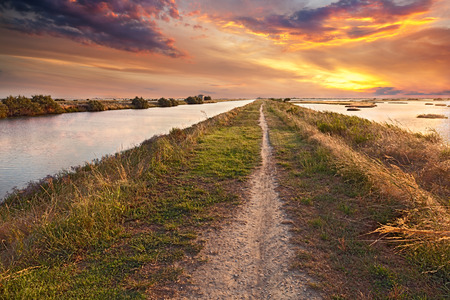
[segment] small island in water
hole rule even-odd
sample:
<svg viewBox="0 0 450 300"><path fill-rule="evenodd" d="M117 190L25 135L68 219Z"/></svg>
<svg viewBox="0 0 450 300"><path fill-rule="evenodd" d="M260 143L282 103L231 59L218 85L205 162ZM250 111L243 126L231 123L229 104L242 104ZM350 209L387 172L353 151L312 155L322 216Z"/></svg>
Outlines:
<svg viewBox="0 0 450 300"><path fill-rule="evenodd" d="M421 114L417 116L417 118L421 118L436 119L445 119L449 118L444 115L440 114Z"/></svg>

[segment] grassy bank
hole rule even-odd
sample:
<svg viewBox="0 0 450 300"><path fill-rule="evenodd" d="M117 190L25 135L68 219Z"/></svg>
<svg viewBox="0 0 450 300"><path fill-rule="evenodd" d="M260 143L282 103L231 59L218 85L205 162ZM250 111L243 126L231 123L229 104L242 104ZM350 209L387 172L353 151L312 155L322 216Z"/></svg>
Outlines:
<svg viewBox="0 0 450 300"><path fill-rule="evenodd" d="M260 161L261 130L258 123L261 100L210 119L185 130L173 129L169 135L152 138L138 147L78 168L76 172L54 176L9 197L0 208L1 268L0 273L0 299L38 298L55 299L153 298L176 297L181 285L180 280L190 276L183 267L197 262L202 243L196 239L199 233L234 214L245 197L245 182ZM291 267L309 273L314 279L310 285L328 299L445 299L450 293L450 247L449 184L450 158L448 146L443 146L437 135L412 134L391 126L387 127L355 117L316 112L286 103L265 100L264 108L277 163L278 175L278 191L292 221L293 241L298 248Z"/></svg>
<svg viewBox="0 0 450 300"><path fill-rule="evenodd" d="M2 299L35 298L101 299L108 298L138 298L170 296L173 291L165 286L177 281L183 270L177 266L176 262L196 254L202 246L195 239L198 231L204 226L220 219L231 211L242 199L236 190L259 161L259 146L261 134L257 121L259 116L257 103L243 108L239 108L184 130L173 129L169 135L151 139L136 148L79 168L75 173L63 174L8 198L0 210L0 235L2 239L0 293Z"/></svg>
<svg viewBox="0 0 450 300"><path fill-rule="evenodd" d="M441 145L436 136L413 135L396 128L382 126L359 118L330 113L320 113L287 104L272 102L267 108L272 143L275 148L279 166L280 195L287 201L287 208L293 220L296 234L295 241L299 248L294 268L307 271L321 282L314 286L334 299L376 298L409 299L442 299L450 294L450 234L448 192L449 160L448 149Z"/></svg>

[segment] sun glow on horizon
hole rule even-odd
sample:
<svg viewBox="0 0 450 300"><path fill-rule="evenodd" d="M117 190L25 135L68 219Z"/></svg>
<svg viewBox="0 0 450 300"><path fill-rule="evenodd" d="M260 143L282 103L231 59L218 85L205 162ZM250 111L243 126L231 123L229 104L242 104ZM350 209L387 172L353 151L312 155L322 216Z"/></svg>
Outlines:
<svg viewBox="0 0 450 300"><path fill-rule="evenodd" d="M275 69L292 72L297 77L296 81L301 82L310 82L328 88L339 89L353 91L361 91L376 88L376 87L390 85L387 81L370 74L365 74L360 71L355 71L342 68L334 70L325 70L309 65L296 63L289 61L270 59L261 59L257 61L262 65Z"/></svg>

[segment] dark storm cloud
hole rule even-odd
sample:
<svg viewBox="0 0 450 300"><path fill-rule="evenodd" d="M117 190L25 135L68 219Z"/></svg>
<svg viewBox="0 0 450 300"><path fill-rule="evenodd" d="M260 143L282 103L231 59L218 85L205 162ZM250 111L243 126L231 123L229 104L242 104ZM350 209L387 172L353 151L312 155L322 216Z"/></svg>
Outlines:
<svg viewBox="0 0 450 300"><path fill-rule="evenodd" d="M164 36L156 24L155 20L168 20L172 18L176 19L180 17L174 0L114 0L110 1L90 0L5 0L0 2L0 23L2 27L30 34L47 34L67 38L88 44L96 44L117 49L136 52L143 51L163 54L175 57L182 55L173 45L173 40Z"/></svg>

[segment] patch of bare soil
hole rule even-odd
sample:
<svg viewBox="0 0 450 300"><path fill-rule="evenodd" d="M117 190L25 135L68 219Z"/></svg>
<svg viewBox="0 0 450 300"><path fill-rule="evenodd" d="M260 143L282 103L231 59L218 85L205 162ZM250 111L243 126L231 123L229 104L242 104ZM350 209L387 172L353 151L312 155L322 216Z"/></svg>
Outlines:
<svg viewBox="0 0 450 300"><path fill-rule="evenodd" d="M196 269L191 276L189 285L182 298L189 299L321 299L320 295L309 285L314 281L305 274L298 273L290 268L291 261L295 254L295 250L289 242L291 237L289 221L282 210L282 204L276 191L276 171L272 156L272 149L269 143L268 127L261 106L260 115L260 125L263 130L263 139L261 152L262 158L262 164L252 176L250 182L250 197L236 216L219 230L207 232L201 238L207 241L201 254L206 262Z"/></svg>

